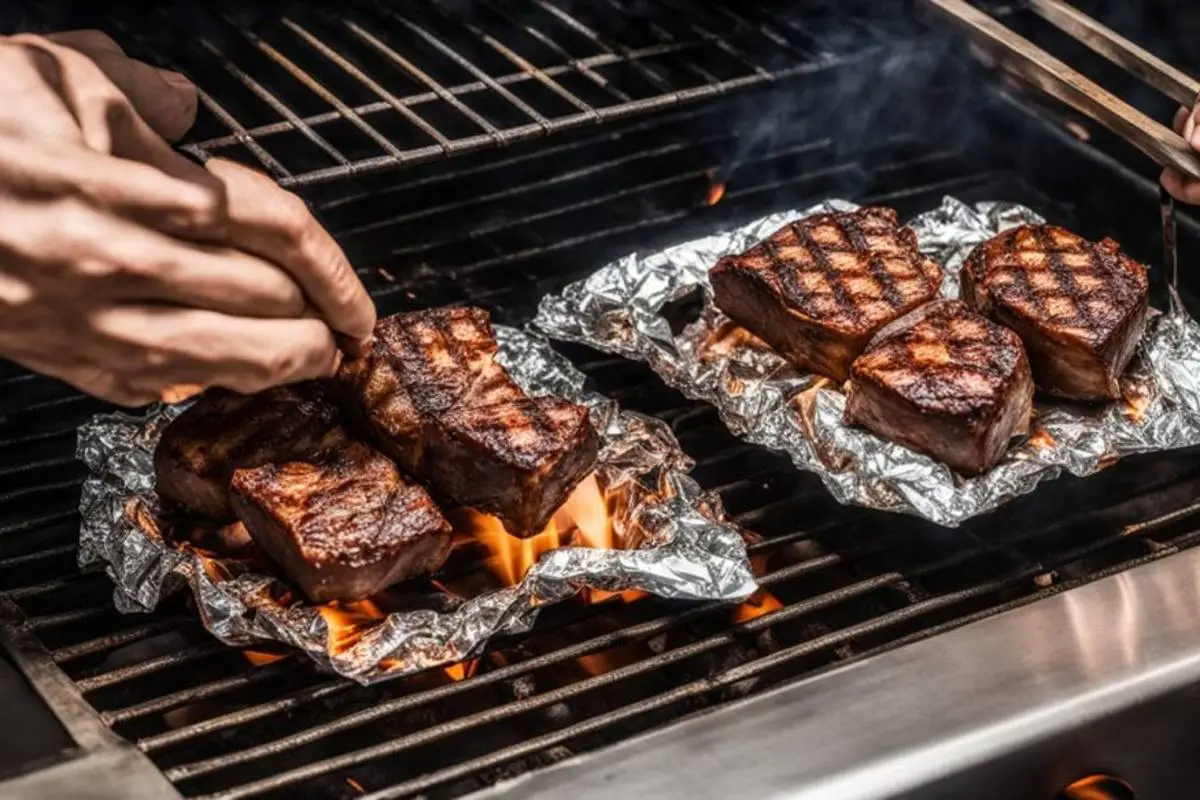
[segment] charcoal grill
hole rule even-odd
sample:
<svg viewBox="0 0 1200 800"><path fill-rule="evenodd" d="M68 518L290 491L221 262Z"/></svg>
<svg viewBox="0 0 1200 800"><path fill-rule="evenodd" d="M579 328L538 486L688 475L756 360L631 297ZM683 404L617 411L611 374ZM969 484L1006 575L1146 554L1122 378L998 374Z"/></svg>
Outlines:
<svg viewBox="0 0 1200 800"><path fill-rule="evenodd" d="M697 464L696 475L759 540L751 548L779 610L739 620L723 605L682 606L659 600L550 607L532 633L498 642L473 665L364 688L320 674L291 656L272 662L216 644L181 598L149 616L121 616L110 606L108 578L75 568L81 466L72 459L75 426L105 406L57 383L0 364L0 649L6 729L0 732L0 793L17 797L457 797L483 790L504 796L617 796L1046 797L1087 770L1119 769L1148 797L1167 797L1198 768L1179 752L1197 691L1196 580L1200 473L1195 451L1132 459L1086 481L1063 479L955 532L905 518L840 506L783 457L732 438L713 411L666 388L646 367L574 346L561 347L605 394L669 422ZM134 53L189 73L203 89L203 114L187 150L256 164L308 198L346 248L383 312L450 303L480 303L509 325L528 321L539 297L631 250L654 248L779 209L837 196L891 205L908 217L943 197L1016 200L1090 236L1112 235L1149 264L1159 260L1155 182L1141 159L1082 120L981 76L952 38L871 3L745 1L444 2L417 4L348 2L334 14L303 4L110 5L28 4L13 25L105 28ZM1200 243L1200 227L1184 214L1179 221L1183 263ZM1011 10L1010 25L1033 25Z"/></svg>

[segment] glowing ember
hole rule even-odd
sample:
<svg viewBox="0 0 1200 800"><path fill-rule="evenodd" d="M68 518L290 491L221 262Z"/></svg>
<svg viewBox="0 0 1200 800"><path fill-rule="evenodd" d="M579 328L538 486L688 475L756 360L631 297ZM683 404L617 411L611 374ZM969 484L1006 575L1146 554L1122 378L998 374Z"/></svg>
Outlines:
<svg viewBox="0 0 1200 800"><path fill-rule="evenodd" d="M1038 430L1029 438L1028 443L1032 446L1038 448L1050 448L1055 446L1056 442L1052 435L1044 430Z"/></svg>
<svg viewBox="0 0 1200 800"><path fill-rule="evenodd" d="M629 603L634 602L648 596L648 594L639 590L629 590L618 592L612 592L600 589L590 589L587 593L587 602L591 604L597 604L610 601L619 601Z"/></svg>
<svg viewBox="0 0 1200 800"><path fill-rule="evenodd" d="M1092 774L1076 781L1065 788L1057 797L1061 800L1133 800L1135 794L1130 784L1124 780L1115 776L1100 774Z"/></svg>
<svg viewBox="0 0 1200 800"><path fill-rule="evenodd" d="M353 778L347 777L344 782L359 794L364 794L367 792L360 783Z"/></svg>
<svg viewBox="0 0 1200 800"><path fill-rule="evenodd" d="M764 589L760 589L747 600L735 608L733 612L733 623L741 624L783 608L783 604L769 592Z"/></svg>
<svg viewBox="0 0 1200 800"><path fill-rule="evenodd" d="M457 511L454 515L457 529L469 531L472 538L486 547L490 555L486 565L504 585L514 585L520 582L529 568L546 552L564 546L578 546L608 549L614 548L614 535L609 504L594 474L580 483L542 532L525 539L509 535L498 518L467 509Z"/></svg>
<svg viewBox="0 0 1200 800"><path fill-rule="evenodd" d="M479 659L469 659L469 660L457 663L444 668L444 673L454 681L458 682L474 676L478 668L479 663Z"/></svg>
<svg viewBox="0 0 1200 800"><path fill-rule="evenodd" d="M726 192L726 186L722 183L713 183L710 188L706 200L706 205L710 207L714 206L722 200Z"/></svg>
<svg viewBox="0 0 1200 800"><path fill-rule="evenodd" d="M262 667L286 658L286 654L273 653L246 649L241 651L244 657L255 667Z"/></svg>

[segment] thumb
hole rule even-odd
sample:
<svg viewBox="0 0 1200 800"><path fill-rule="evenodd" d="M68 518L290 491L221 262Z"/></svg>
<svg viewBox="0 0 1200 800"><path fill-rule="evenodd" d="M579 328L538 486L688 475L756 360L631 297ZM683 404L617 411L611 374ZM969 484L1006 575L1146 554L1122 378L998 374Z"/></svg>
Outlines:
<svg viewBox="0 0 1200 800"><path fill-rule="evenodd" d="M112 82L130 101L138 113L155 132L169 141L176 141L184 136L194 123L197 114L198 96L195 85L180 73L154 67L146 63L129 58L112 38L100 31L84 30L50 34L46 38L55 43L76 50L91 59Z"/></svg>

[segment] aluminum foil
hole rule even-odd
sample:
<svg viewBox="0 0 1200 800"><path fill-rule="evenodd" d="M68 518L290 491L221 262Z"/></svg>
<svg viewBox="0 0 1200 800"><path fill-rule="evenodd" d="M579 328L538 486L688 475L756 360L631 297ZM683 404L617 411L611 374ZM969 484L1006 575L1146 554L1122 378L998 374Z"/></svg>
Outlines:
<svg viewBox="0 0 1200 800"><path fill-rule="evenodd" d="M629 255L541 302L534 326L549 335L647 362L665 381L690 397L714 404L731 431L749 441L786 452L798 468L818 474L838 502L912 514L952 528L1066 472L1081 476L1092 474L1128 455L1200 444L1200 328L1173 295L1172 309L1152 320L1140 345L1140 354L1122 380L1123 399L1099 408L1049 403L1037 404L1031 435L1013 446L1003 461L984 475L967 480L928 457L843 422L844 397L838 386L823 378L798 371L719 312L712 304L707 272L720 257L744 251L792 220L820 212L855 209L852 203L833 200L808 209L777 212L725 233L715 234L659 252ZM938 208L911 220L923 250L944 264L943 297L958 297L960 268L972 248L1008 227L1041 220L1032 210L1009 203L966 204L947 197ZM668 318L674 303L699 292L703 301L699 319L674 336Z"/></svg>
<svg viewBox="0 0 1200 800"><path fill-rule="evenodd" d="M374 623L348 647L334 646L325 617L319 607L285 600L290 594L280 581L233 559L212 558L175 543L156 510L152 455L162 429L183 407L158 407L142 417L119 414L98 415L79 429L78 454L91 471L83 487L79 560L84 567L104 566L115 585L114 602L122 612L150 612L168 595L189 587L206 628L217 638L236 647L271 641L298 648L327 669L365 684L463 660L479 652L490 637L525 631L533 626L541 606L566 599L585 588L613 591L638 590L672 599L741 601L757 590L741 531L725 521L719 498L705 494L688 474L692 464L666 425L654 419L620 411L615 402L584 389L585 377L537 336L499 327L500 360L531 395L553 394L586 404L603 441L596 477L607 492L622 492L614 522L617 541L627 549L560 548L543 554L518 585L452 601L452 609L395 611Z"/></svg>

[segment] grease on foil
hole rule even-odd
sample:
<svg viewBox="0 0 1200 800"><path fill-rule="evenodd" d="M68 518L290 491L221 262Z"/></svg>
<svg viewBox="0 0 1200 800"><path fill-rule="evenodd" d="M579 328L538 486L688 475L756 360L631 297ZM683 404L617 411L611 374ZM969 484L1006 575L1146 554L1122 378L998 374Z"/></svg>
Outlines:
<svg viewBox="0 0 1200 800"><path fill-rule="evenodd" d="M1065 471L1081 476L1092 474L1129 455L1200 444L1200 328L1174 296L1170 311L1153 319L1140 345L1140 354L1122 380L1123 399L1100 408L1038 403L1032 433L987 474L966 480L935 460L843 422L844 394L827 379L798 371L718 311L712 304L707 272L720 257L744 251L790 221L817 213L857 208L854 204L834 199L806 210L777 212L725 233L711 235L657 253L629 255L542 301L533 326L547 334L647 362L665 381L690 397L712 403L735 436L786 452L798 468L816 473L839 502L916 515L950 528L991 510ZM1035 212L1015 204L991 202L970 206L947 196L939 207L910 221L923 250L945 265L942 297L957 297L962 263L975 246L1008 227L1042 220ZM675 336L666 315L669 303L703 292L701 317Z"/></svg>
<svg viewBox="0 0 1200 800"><path fill-rule="evenodd" d="M181 406L156 408L143 418L118 413L97 416L79 429L78 455L90 468L81 499L80 564L85 567L103 565L115 585L114 602L121 612L148 612L173 592L189 586L207 630L232 647L275 641L300 649L325 668L365 684L460 661L478 653L490 637L530 630L542 605L567 599L585 587L609 591L639 590L672 599L741 601L757 589L740 531L724 521L719 498L704 493L688 473L692 465L665 424L650 418L620 411L614 401L584 390L584 376L539 337L499 327L500 359L524 388L535 395L554 394L586 404L603 441L597 475L606 488L633 483L618 523L642 536L637 549L611 550L566 547L544 553L519 584L467 599L451 611L418 610L389 613L345 651L327 647L330 631L317 607L278 602L288 594L276 578L238 568L212 570L212 562L168 544L158 530L152 461L154 448L165 425L181 411Z"/></svg>

